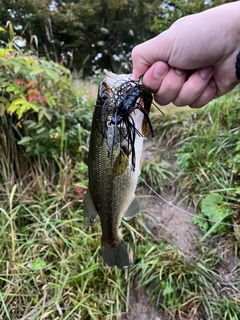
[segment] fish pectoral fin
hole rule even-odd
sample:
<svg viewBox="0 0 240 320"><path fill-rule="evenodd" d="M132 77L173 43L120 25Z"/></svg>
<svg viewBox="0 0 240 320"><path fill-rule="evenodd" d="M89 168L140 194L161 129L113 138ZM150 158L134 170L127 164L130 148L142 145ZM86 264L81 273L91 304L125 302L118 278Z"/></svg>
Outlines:
<svg viewBox="0 0 240 320"><path fill-rule="evenodd" d="M104 262L105 265L111 267L116 266L120 269L127 269L129 266L129 258L126 246L123 240L122 240L119 245L115 246L117 247L112 247L104 246L104 244L102 244L102 255Z"/></svg>
<svg viewBox="0 0 240 320"><path fill-rule="evenodd" d="M93 202L91 193L89 189L88 189L85 197L83 201L83 215L86 222L91 226L93 226L95 223L98 217L98 213Z"/></svg>
<svg viewBox="0 0 240 320"><path fill-rule="evenodd" d="M135 196L129 207L123 218L124 218L124 220L128 221L135 217L141 210L141 208Z"/></svg>

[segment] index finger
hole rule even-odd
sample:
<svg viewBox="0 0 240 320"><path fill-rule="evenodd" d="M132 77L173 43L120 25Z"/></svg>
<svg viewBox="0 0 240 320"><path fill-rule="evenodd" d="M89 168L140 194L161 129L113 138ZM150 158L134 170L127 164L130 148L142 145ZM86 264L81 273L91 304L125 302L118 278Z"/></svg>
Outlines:
<svg viewBox="0 0 240 320"><path fill-rule="evenodd" d="M132 79L135 80L141 76L145 74L145 73L154 63L158 61L162 61L167 63L169 59L170 53L169 39L165 35L166 31L156 37L149 40L133 48L132 53L132 62L133 66Z"/></svg>

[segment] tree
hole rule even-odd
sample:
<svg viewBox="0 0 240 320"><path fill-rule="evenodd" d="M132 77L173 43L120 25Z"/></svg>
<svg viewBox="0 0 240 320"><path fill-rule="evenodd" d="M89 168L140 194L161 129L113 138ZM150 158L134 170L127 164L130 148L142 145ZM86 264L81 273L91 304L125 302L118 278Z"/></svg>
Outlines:
<svg viewBox="0 0 240 320"><path fill-rule="evenodd" d="M211 0L207 1L203 0L192 1L184 0L163 0L159 12L155 15L153 24L151 30L157 34L167 29L178 19L187 15L188 15L203 11L212 7L233 1L229 0L225 1L221 0Z"/></svg>
<svg viewBox="0 0 240 320"><path fill-rule="evenodd" d="M15 26L22 27L17 31L20 35L24 30L24 37L30 37L36 35L38 42L38 50L40 55L45 55L50 59L61 61L74 70L80 71L82 75L87 75L98 69L107 68L111 69L116 72L129 72L131 68L130 57L130 52L134 45L154 35L154 33L150 30L155 13L159 5L159 1L116 0L102 0L56 1L46 0L42 1L26 0L0 0L0 4L2 9L0 13L0 20L4 26L7 20L11 20Z"/></svg>
<svg viewBox="0 0 240 320"><path fill-rule="evenodd" d="M63 64L84 77L106 68L118 73L122 72L126 73L131 72L131 51L134 46L156 35L167 28L177 19L185 15L194 13L229 1L215 0L209 1L199 0L195 1L179 0L147 0L43 0L39 1L33 0L0 0L0 23L4 26L9 19L15 26L16 33L30 39L34 34L37 40L36 53Z"/></svg>

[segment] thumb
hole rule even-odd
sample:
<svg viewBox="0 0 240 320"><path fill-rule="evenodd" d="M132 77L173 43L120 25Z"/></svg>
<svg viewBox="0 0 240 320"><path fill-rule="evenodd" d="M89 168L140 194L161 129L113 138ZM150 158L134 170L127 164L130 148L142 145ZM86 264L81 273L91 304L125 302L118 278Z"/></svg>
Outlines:
<svg viewBox="0 0 240 320"><path fill-rule="evenodd" d="M170 38L167 37L168 30L155 37L133 48L132 53L132 62L133 66L132 79L135 80L141 76L145 74L145 73L154 63L158 61L162 61L167 63L170 57L171 51L171 43Z"/></svg>

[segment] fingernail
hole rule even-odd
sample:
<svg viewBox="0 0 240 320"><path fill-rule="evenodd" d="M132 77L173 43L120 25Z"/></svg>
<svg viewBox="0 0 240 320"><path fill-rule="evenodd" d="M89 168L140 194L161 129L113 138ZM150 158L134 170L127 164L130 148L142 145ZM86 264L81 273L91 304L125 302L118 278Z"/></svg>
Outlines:
<svg viewBox="0 0 240 320"><path fill-rule="evenodd" d="M157 79L162 78L166 72L167 72L168 68L167 64L164 62L159 61L159 62L156 63L154 69L153 73L153 77Z"/></svg>
<svg viewBox="0 0 240 320"><path fill-rule="evenodd" d="M204 79L208 78L211 73L212 75L213 69L212 67L204 67L206 68L202 68L200 71L200 76Z"/></svg>
<svg viewBox="0 0 240 320"><path fill-rule="evenodd" d="M175 73L179 75L182 75L186 73L186 71L182 69L174 68Z"/></svg>
<svg viewBox="0 0 240 320"><path fill-rule="evenodd" d="M217 87L216 86L216 83L214 79L212 78L209 82L209 86L213 88Z"/></svg>

